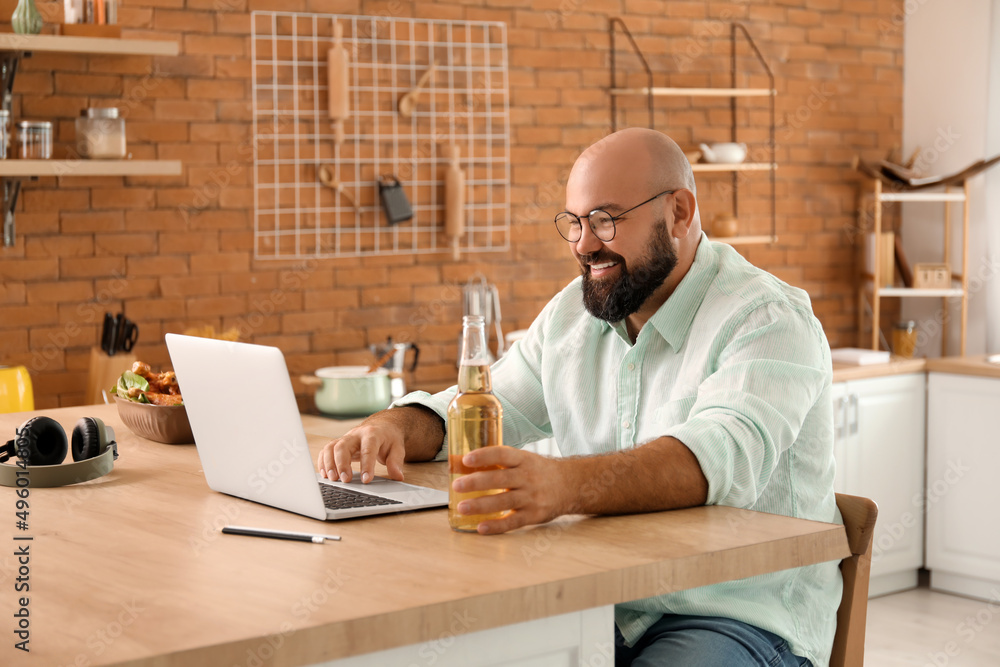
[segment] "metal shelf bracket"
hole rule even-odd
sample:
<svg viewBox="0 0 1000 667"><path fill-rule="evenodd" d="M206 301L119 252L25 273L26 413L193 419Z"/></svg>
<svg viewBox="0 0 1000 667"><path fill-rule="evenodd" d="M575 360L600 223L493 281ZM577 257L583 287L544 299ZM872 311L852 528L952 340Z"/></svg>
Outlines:
<svg viewBox="0 0 1000 667"><path fill-rule="evenodd" d="M4 247L13 247L15 243L15 217L14 212L19 194L21 183L19 179L1 178L3 194L3 241ZM24 55L31 55L16 51L5 51L0 53L0 108L6 111L9 117L12 107L12 90L20 59ZM6 151L6 146L0 148Z"/></svg>
<svg viewBox="0 0 1000 667"><path fill-rule="evenodd" d="M3 235L5 247L11 247L15 245L15 219L14 212L19 194L21 184L20 180L14 179L2 179L3 199Z"/></svg>

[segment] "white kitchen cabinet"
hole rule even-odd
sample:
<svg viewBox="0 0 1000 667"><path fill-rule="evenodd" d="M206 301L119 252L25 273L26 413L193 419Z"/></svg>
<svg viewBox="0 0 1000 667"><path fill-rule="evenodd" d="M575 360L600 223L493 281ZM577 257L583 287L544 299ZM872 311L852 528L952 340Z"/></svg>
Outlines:
<svg viewBox="0 0 1000 667"><path fill-rule="evenodd" d="M577 612L464 634L471 622L456 611L452 623L455 632L445 633L431 641L318 664L312 667L381 667L385 665L434 665L438 667L571 667L614 664L614 605L607 605Z"/></svg>
<svg viewBox="0 0 1000 667"><path fill-rule="evenodd" d="M997 475L1000 470L1000 449L997 435L1000 430L1000 379L932 372L928 379L927 526L927 566L931 571L931 588L994 601L1000 598L1000 530L996 516L998 490Z"/></svg>
<svg viewBox="0 0 1000 667"><path fill-rule="evenodd" d="M835 488L837 492L868 497L877 502L879 513L875 529L869 593L873 596L916 587L918 571L923 565L923 513L922 493L924 485L926 390L924 372L835 383L833 389L836 473Z"/></svg>

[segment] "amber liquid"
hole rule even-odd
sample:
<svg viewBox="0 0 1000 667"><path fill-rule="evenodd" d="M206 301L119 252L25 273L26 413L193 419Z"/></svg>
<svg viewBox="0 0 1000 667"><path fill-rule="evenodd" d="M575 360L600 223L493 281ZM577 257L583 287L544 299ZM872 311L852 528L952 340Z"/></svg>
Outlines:
<svg viewBox="0 0 1000 667"><path fill-rule="evenodd" d="M461 493L454 492L450 484L465 474L481 470L498 469L498 466L479 468L469 468L460 462L465 454L482 447L502 445L502 407L499 401L489 390L489 366L462 366L460 370L459 387L466 389L455 396L448 408L448 436L450 480L449 487L449 524L453 530L465 532L476 532L478 524L483 521L502 518L507 512L472 515L460 515L456 509L459 502L463 500L501 493L502 489Z"/></svg>

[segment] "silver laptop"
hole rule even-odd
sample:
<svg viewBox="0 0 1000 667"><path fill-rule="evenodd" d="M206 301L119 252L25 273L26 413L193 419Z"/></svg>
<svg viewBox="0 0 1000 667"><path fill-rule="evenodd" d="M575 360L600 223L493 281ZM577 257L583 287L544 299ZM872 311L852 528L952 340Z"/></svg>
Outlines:
<svg viewBox="0 0 1000 667"><path fill-rule="evenodd" d="M318 476L309 450L284 357L279 348L172 334L166 334L166 343L182 394L207 483L213 490L321 520L333 520L443 506L448 505L448 492L379 478L363 485L357 472L350 483L332 482Z"/></svg>

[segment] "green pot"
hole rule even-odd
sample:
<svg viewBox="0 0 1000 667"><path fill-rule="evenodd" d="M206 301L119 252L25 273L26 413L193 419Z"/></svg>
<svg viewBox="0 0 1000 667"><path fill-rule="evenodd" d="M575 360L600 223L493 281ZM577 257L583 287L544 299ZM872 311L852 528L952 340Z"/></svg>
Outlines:
<svg viewBox="0 0 1000 667"><path fill-rule="evenodd" d="M20 0L12 15L11 20L13 31L19 34L37 34L41 32L43 25L43 20L35 4L34 0Z"/></svg>
<svg viewBox="0 0 1000 667"><path fill-rule="evenodd" d="M381 368L369 374L366 366L342 366L317 369L313 378L305 377L304 382L318 385L314 398L317 407L323 414L344 419L365 417L388 407L392 400L389 373Z"/></svg>

